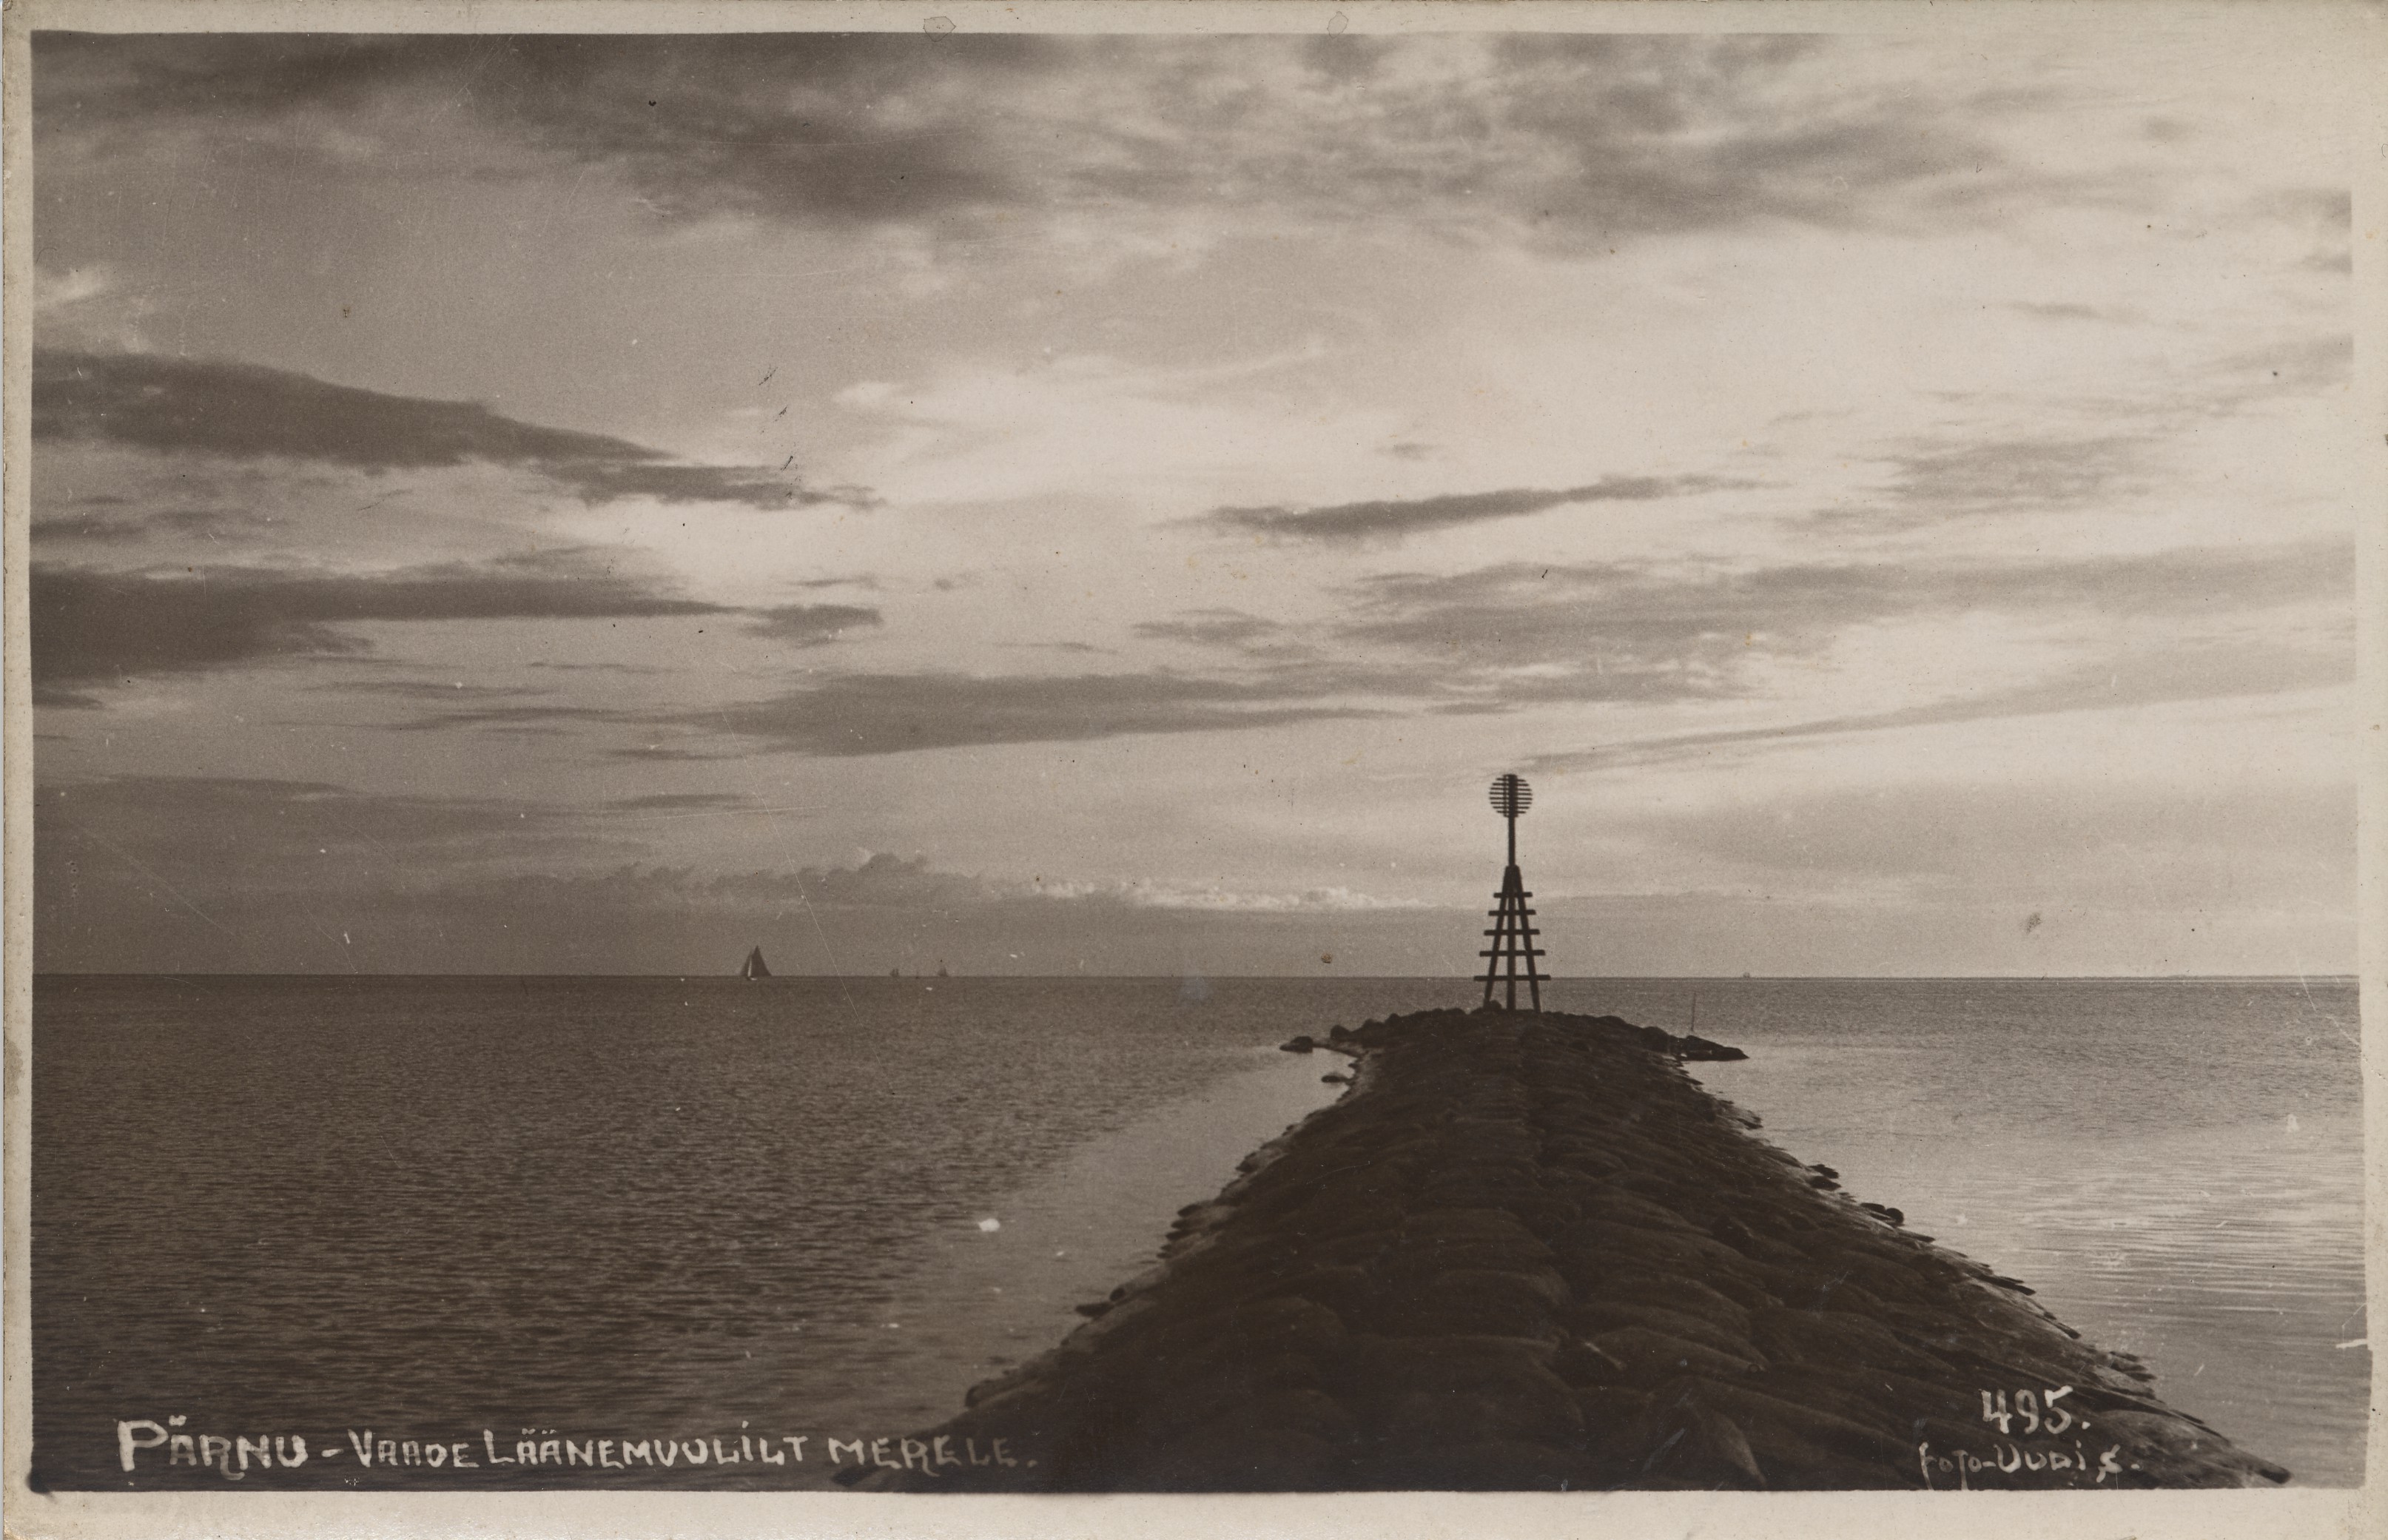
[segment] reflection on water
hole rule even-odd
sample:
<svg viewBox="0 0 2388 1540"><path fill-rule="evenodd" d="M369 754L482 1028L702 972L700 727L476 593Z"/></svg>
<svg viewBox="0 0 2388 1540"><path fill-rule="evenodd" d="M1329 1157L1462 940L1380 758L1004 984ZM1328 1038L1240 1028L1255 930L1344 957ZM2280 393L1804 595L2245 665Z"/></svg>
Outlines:
<svg viewBox="0 0 2388 1540"><path fill-rule="evenodd" d="M1251 1049L1251 1063L1206 1091L1091 1141L1058 1165L988 1203L984 1218L930 1236L883 1313L902 1330L863 1333L888 1371L885 1397L865 1416L880 1426L917 1428L944 1420L959 1409L968 1385L1046 1350L1084 1321L1074 1306L1099 1299L1155 1264L1168 1224L1179 1208L1215 1196L1244 1156L1337 1094L1320 1075L1343 1062Z"/></svg>

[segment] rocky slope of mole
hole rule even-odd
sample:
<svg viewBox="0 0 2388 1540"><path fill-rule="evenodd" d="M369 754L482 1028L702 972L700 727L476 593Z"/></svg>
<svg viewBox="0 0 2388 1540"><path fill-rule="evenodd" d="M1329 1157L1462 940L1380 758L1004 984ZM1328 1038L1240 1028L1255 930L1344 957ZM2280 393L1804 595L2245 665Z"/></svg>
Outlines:
<svg viewBox="0 0 2388 1540"><path fill-rule="evenodd" d="M904 1469L876 1470L861 1484L905 1490L1167 1491L1418 1489L2137 1487L2260 1484L2288 1476L2155 1399L2137 1361L2093 1347L2033 1303L2026 1287L1901 1228L1898 1211L1850 1201L1824 1168L1805 1165L1752 1134L1757 1120L1702 1089L1681 1061L1740 1053L1607 1017L1453 1011L1396 1017L1316 1045L1357 1057L1355 1089L1256 1153L1219 1199L1185 1211L1156 1269L1119 1290L1054 1351L972 1391L960 1417L903 1444Z"/></svg>

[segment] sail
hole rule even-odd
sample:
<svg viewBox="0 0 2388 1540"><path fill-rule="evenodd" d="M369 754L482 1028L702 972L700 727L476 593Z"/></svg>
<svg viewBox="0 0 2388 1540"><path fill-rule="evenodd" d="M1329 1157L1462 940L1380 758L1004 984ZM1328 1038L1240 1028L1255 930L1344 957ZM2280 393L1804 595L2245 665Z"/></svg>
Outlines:
<svg viewBox="0 0 2388 1540"><path fill-rule="evenodd" d="M771 976L759 948L751 948L740 971L740 976L747 979L767 978Z"/></svg>

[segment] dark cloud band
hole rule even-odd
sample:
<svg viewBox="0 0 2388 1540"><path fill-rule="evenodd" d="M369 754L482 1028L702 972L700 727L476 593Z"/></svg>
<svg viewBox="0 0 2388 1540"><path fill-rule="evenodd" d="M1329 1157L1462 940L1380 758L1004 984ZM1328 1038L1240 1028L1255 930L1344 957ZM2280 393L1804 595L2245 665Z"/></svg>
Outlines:
<svg viewBox="0 0 2388 1540"><path fill-rule="evenodd" d="M2047 177L2007 165L1974 125L1999 104L1875 94L1783 100L1785 76L1831 43L1804 37L1104 38L861 35L135 38L39 34L33 121L45 143L117 144L154 128L214 135L230 154L270 143L281 155L323 156L320 121L337 119L348 135L397 134L427 119L471 123L486 175L571 164L616 176L665 217L756 216L818 224L888 224L982 233L997 217L1277 208L1330 221L1394 220L1466 238L1498 220L1539 245L1581 248L1629 236L1790 220L1842 228L1904 215L1917 189L1963 187L1937 209L1945 220L1995 188L2047 186Z"/></svg>
<svg viewBox="0 0 2388 1540"><path fill-rule="evenodd" d="M818 686L758 703L689 718L689 725L729 731L787 751L824 757L855 757L975 745L1095 740L1125 735L1231 730L1374 714L1315 698L1311 686L1285 681L1240 681L1150 672L1101 675L978 677L954 673L837 675Z"/></svg>
<svg viewBox="0 0 2388 1540"><path fill-rule="evenodd" d="M1523 516L1570 504L1658 500L1719 490L1748 487L1751 483L1703 476L1674 477L1608 477L1586 485L1558 490L1516 489L1413 499L1367 501L1309 509L1277 505L1215 508L1207 518L1226 527L1320 541L1357 542L1390 540L1447 528Z"/></svg>
<svg viewBox="0 0 2388 1540"><path fill-rule="evenodd" d="M84 704L75 689L142 676L204 671L289 656L358 652L363 645L339 628L373 621L553 620L742 617L752 631L799 646L827 643L849 630L881 623L877 610L845 605L794 605L752 610L690 599L565 554L559 557L409 568L377 576L224 566L178 574L122 573L71 566L36 566L29 573L32 670L38 695L49 704Z"/></svg>
<svg viewBox="0 0 2388 1540"><path fill-rule="evenodd" d="M475 402L430 400L330 384L308 375L241 363L44 350L34 355L32 426L36 439L104 441L170 453L197 453L240 460L280 458L332 464L375 472L455 466L476 462L532 469L591 503L642 497L670 503L723 503L765 509L870 500L858 488L819 491L765 468L686 464L626 439L522 423Z"/></svg>

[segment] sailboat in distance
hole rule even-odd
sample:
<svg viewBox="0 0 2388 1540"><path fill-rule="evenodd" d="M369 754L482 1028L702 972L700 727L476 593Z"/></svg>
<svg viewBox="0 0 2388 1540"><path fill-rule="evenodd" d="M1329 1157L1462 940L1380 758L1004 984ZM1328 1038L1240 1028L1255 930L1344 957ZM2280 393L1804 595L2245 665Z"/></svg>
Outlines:
<svg viewBox="0 0 2388 1540"><path fill-rule="evenodd" d="M758 946L750 950L740 970L740 977L750 980L768 978L771 975Z"/></svg>

